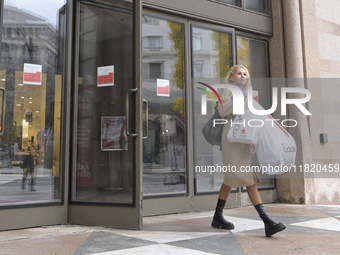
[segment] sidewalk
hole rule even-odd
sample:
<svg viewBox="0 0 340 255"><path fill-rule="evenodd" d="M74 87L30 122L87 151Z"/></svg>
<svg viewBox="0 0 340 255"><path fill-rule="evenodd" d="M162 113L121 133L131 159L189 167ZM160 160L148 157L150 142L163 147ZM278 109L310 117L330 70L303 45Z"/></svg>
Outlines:
<svg viewBox="0 0 340 255"><path fill-rule="evenodd" d="M71 225L64 225L0 232L0 254L21 255L45 255L49 254L64 255L81 255L92 254L101 255L134 254L159 255L168 254L172 255L211 254L304 254L340 254L340 205L314 205L268 204L264 207L275 221L282 221L288 226L284 231L269 238L265 238L262 220L258 217L254 208L250 206L232 209L225 209L224 214L226 218L234 223L235 227L232 231L210 228L213 211L177 214L144 218L144 226L142 231L116 229L112 228L94 227Z"/></svg>

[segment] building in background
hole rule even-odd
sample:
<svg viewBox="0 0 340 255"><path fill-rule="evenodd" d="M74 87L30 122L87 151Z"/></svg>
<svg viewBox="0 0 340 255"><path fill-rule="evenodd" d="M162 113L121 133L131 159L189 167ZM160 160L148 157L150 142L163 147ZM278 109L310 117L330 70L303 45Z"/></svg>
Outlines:
<svg viewBox="0 0 340 255"><path fill-rule="evenodd" d="M278 181L278 197L279 201L314 204L323 203L338 203L340 192L339 170L333 169L333 165L338 167L340 157L335 151L339 148L339 99L336 95L339 91L338 83L340 75L339 62L340 50L336 47L340 34L337 32L340 26L340 19L336 13L340 10L340 2L332 0L327 7L319 0L309 2L301 1L277 1L273 1L273 19L274 35L270 40L271 78L287 78L287 86L292 85L307 89L311 92L312 97L307 106L312 116L304 116L298 111L290 110L290 117L299 119L299 129L291 130L299 147L297 165L306 165L302 174L293 178Z"/></svg>

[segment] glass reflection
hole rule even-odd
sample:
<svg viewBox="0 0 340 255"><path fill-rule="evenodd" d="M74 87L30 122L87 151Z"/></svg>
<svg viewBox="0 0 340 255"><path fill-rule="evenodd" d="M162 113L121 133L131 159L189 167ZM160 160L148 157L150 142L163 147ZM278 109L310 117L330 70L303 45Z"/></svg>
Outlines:
<svg viewBox="0 0 340 255"><path fill-rule="evenodd" d="M143 149L143 196L182 194L187 192L186 145L185 83L184 48L184 24L148 16L143 16L143 35L142 44L143 50L142 54L143 62L143 97L149 102L148 137L144 140Z"/></svg>
<svg viewBox="0 0 340 255"><path fill-rule="evenodd" d="M241 0L215 0L215 1L224 3L234 5L240 7L241 7Z"/></svg>
<svg viewBox="0 0 340 255"><path fill-rule="evenodd" d="M207 167L216 165L223 166L222 154L219 147L209 145L205 140L202 134L202 128L215 111L213 99L207 98L207 115L201 115L201 96L204 92L196 87L202 87L196 82L202 82L211 85L224 83L224 79L229 69L232 65L232 38L230 33L223 32L197 27L192 27L192 36L200 35L200 40L199 45L201 45L200 50L197 50L197 41L193 40L193 65L194 77L192 87L194 101L193 105L194 143L194 152L196 192L201 193L218 191L223 181L223 173L217 173L211 174L203 170L208 168ZM221 92L217 89L219 93Z"/></svg>
<svg viewBox="0 0 340 255"><path fill-rule="evenodd" d="M261 13L265 14L269 14L269 4L268 0L244 0L244 8L250 10Z"/></svg>
<svg viewBox="0 0 340 255"><path fill-rule="evenodd" d="M60 135L62 82L64 61L65 15L64 0L47 1L41 0L28 1L12 0L4 2L0 71L0 87L6 89L6 103L5 108L3 133L0 137L0 206L31 203L39 203L60 200Z"/></svg>
<svg viewBox="0 0 340 255"><path fill-rule="evenodd" d="M269 77L268 54L268 46L266 41L258 40L251 38L243 36L237 36L237 63L246 66L250 73L253 90L253 95L265 109L269 109L271 105L271 101L270 90L271 85L268 78ZM258 185L258 187L263 188L270 188L275 187L274 177L272 176L261 173L257 174L261 181ZM256 157L252 157L252 165L259 165Z"/></svg>

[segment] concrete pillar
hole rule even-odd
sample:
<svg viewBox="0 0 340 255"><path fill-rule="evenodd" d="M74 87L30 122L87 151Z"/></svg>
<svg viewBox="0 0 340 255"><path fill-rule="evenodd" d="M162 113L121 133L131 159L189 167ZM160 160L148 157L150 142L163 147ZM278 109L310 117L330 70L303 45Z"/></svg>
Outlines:
<svg viewBox="0 0 340 255"><path fill-rule="evenodd" d="M287 78L286 87L294 87L305 88L304 54L301 19L300 12L300 0L282 0L283 25L285 49L286 76ZM297 152L296 165L298 166L311 161L310 140L310 135L307 117L295 106L293 105L288 107L288 112L289 118L297 121L298 123L297 127L289 128L289 133L294 137L297 147ZM305 194L305 173L295 172L297 173L292 173L279 175L277 179L278 197L279 202L301 203L305 203L306 199ZM291 95L290 98L299 98L301 95Z"/></svg>
<svg viewBox="0 0 340 255"><path fill-rule="evenodd" d="M301 29L300 14L299 0L282 0L283 17L285 46L286 68L287 78L304 78L304 72L303 53Z"/></svg>

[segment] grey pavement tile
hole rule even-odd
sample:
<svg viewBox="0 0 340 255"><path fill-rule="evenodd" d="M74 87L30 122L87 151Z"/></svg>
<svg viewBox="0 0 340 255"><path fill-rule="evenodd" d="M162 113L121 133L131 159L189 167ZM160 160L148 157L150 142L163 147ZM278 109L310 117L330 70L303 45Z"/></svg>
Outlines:
<svg viewBox="0 0 340 255"><path fill-rule="evenodd" d="M232 233L228 233L226 234L218 235L201 238L197 238L189 240L175 242L167 243L167 244L184 248L187 248L195 250L217 254L226 255L224 254L233 255L241 255L245 254L243 249Z"/></svg>
<svg viewBox="0 0 340 255"><path fill-rule="evenodd" d="M166 231L187 232L225 232L225 230L218 229L214 228L211 227L212 216L208 216L210 217L203 217L188 219L178 219L176 220L163 223L156 223L148 224L143 227L143 230L154 231Z"/></svg>
<svg viewBox="0 0 340 255"><path fill-rule="evenodd" d="M156 244L155 242L147 241L140 239L110 233L102 231L94 231L78 248L72 255L83 255L97 253L112 251L137 247L140 247L148 245Z"/></svg>
<svg viewBox="0 0 340 255"><path fill-rule="evenodd" d="M310 207L321 212L333 217L338 216L340 216L340 205L338 206L328 206L324 205L326 206L316 205L318 206L311 205Z"/></svg>

